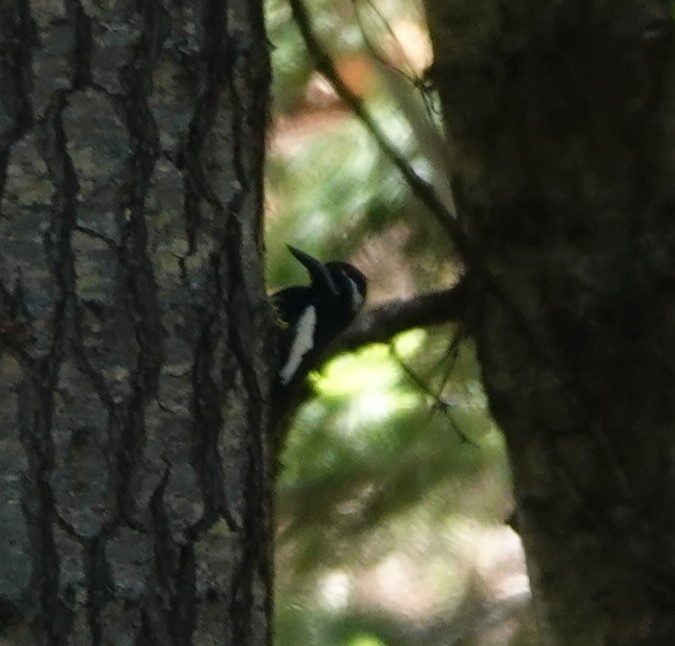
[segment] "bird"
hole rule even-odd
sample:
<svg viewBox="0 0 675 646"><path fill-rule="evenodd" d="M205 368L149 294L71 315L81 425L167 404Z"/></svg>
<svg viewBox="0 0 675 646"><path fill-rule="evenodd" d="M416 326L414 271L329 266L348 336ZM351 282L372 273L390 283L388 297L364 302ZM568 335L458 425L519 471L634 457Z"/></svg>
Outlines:
<svg viewBox="0 0 675 646"><path fill-rule="evenodd" d="M323 263L300 249L287 245L290 252L308 271L311 284L304 286L290 286L271 295L272 303L276 311L280 333L280 366L276 376L280 388L287 388L296 383L308 373L317 357L330 342L353 321L365 302L367 291L367 279L361 271L349 263L338 261Z"/></svg>

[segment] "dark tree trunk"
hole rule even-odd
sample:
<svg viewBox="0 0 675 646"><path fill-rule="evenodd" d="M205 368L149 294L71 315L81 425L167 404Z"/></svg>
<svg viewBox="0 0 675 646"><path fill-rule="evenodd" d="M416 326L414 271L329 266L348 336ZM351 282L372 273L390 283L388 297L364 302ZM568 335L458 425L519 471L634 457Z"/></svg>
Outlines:
<svg viewBox="0 0 675 646"><path fill-rule="evenodd" d="M432 77L441 93L454 160L453 181L465 231L495 280L476 277L479 304L472 325L492 412L506 434L514 478L517 526L524 540L536 608L551 644L675 644L675 42L669 2L642 0L447 0L426 2L435 53Z"/></svg>
<svg viewBox="0 0 675 646"><path fill-rule="evenodd" d="M193 3L0 0L0 642L18 644L269 644L271 610L269 408L271 318L265 296L261 255L262 167L268 86L268 64L261 2L205 0Z"/></svg>

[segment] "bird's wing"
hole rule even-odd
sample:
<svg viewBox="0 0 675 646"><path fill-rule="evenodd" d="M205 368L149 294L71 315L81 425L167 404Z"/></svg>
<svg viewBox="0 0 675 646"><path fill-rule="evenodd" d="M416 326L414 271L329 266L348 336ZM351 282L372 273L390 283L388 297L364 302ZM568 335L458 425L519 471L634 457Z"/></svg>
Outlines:
<svg viewBox="0 0 675 646"><path fill-rule="evenodd" d="M293 286L282 290L271 295L271 300L277 316L283 327L290 326L295 326L298 320L306 308L309 301L309 287Z"/></svg>
<svg viewBox="0 0 675 646"><path fill-rule="evenodd" d="M283 384L288 384L297 370L305 356L313 349L315 332L317 320L317 315L316 308L310 304L301 315L295 329L295 334L285 363L279 372L280 380Z"/></svg>

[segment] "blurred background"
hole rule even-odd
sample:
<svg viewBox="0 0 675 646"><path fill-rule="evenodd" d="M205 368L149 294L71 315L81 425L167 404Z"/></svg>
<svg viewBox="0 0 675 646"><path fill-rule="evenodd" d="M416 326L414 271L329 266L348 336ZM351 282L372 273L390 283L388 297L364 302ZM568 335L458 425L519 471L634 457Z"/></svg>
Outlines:
<svg viewBox="0 0 675 646"><path fill-rule="evenodd" d="M313 394L298 411L289 434L277 488L276 605L276 643L280 646L356 646L525 645L538 643L529 611L530 596L520 540L507 524L512 508L508 467L502 437L488 415L472 344L457 325L407 331L391 341L338 357L310 377ZM267 0L268 35L272 50L274 81L267 173L266 247L270 290L306 281L305 271L285 249L288 242L323 260L342 259L356 264L369 278L369 308L388 300L452 286L460 270L450 242L433 215L414 199L396 170L325 79L315 72L286 0ZM411 0L305 0L315 29L348 87L367 105L385 134L451 207L447 178L447 155L436 98L424 75L433 60L421 6Z"/></svg>

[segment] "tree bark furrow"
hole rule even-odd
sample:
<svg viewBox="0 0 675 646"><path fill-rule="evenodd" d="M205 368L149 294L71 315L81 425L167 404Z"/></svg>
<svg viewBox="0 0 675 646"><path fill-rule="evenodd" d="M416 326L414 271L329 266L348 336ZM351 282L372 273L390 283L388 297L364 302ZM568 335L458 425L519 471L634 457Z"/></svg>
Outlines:
<svg viewBox="0 0 675 646"><path fill-rule="evenodd" d="M264 395L271 377L261 342L272 334L271 319L266 316L261 250L263 121L248 126L247 105L266 106L268 77L232 58L240 42L266 66L261 6L253 23L250 3L231 4L210 0L180 7L157 0L138 4L70 0L30 4L8 1L10 21L0 20L0 73L9 119L0 119L0 234L3 246L0 286L0 521L12 530L0 534L0 623L0 639L8 624L5 612L13 613L17 643L246 644L268 643L270 631L270 494L265 458L269 419ZM259 601L231 616L233 598Z"/></svg>

